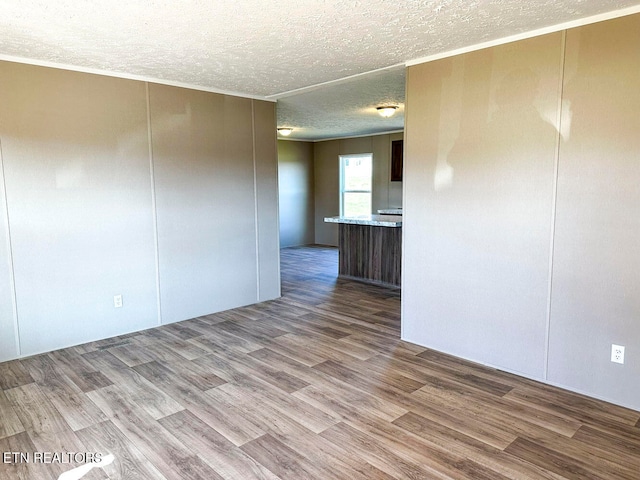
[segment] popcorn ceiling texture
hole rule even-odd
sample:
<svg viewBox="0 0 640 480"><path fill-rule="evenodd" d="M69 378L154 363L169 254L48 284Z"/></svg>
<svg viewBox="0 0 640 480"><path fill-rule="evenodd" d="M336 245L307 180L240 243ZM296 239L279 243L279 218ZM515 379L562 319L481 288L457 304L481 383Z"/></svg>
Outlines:
<svg viewBox="0 0 640 480"><path fill-rule="evenodd" d="M404 129L405 67L401 67L358 77L349 81L320 88L279 99L277 105L278 125L295 127L294 132L290 138L313 140L342 137L346 135L353 136L388 132ZM400 107L391 118L381 118L375 108L380 105L399 105Z"/></svg>
<svg viewBox="0 0 640 480"><path fill-rule="evenodd" d="M64 0L3 0L0 4L0 54L62 64L147 77L256 96L268 96L404 62L413 59L633 5L638 0L424 0L391 2L382 0L300 0L293 2L266 0L112 0L108 1Z"/></svg>

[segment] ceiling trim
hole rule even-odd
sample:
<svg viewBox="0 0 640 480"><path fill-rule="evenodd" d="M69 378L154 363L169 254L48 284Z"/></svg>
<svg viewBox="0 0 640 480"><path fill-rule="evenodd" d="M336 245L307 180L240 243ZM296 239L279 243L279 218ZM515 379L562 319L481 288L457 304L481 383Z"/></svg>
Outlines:
<svg viewBox="0 0 640 480"><path fill-rule="evenodd" d="M271 99L275 101L291 96L306 93L329 86L333 86L351 81L358 78L386 71L405 67L405 63L398 63L389 66L376 69L328 81L279 93L266 96L265 99Z"/></svg>
<svg viewBox="0 0 640 480"><path fill-rule="evenodd" d="M93 74L123 79L139 81L177 87L206 92L272 102L277 100L267 97L207 87L144 76L98 69L58 63L0 54L0 61L4 61L58 69L83 73Z"/></svg>
<svg viewBox="0 0 640 480"><path fill-rule="evenodd" d="M531 38L564 30L583 26L630 15L640 13L640 5L636 5L628 8L617 10L563 23L526 32L457 49L428 56L415 59L405 62L405 66L408 67L450 57L483 49Z"/></svg>
<svg viewBox="0 0 640 480"><path fill-rule="evenodd" d="M381 132L358 135L353 135L337 137L330 138L314 139L292 138L286 138L278 137L278 141L287 141L302 142L315 143L327 141L342 140L346 139L368 137L386 135L394 134L399 133L403 133L405 129L396 129L398 130L385 131Z"/></svg>

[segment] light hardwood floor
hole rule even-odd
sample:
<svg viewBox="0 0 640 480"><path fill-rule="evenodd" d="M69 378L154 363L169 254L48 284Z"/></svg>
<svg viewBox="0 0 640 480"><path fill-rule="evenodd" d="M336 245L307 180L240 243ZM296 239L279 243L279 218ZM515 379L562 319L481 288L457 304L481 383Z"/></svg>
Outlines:
<svg viewBox="0 0 640 480"><path fill-rule="evenodd" d="M99 452L116 456L112 465L88 473L86 479L367 479L640 479L640 413L588 398L434 352L399 340L400 291L337 279L337 250L315 247L282 250L283 295L281 299L24 359L0 364L0 452ZM52 479L78 464L0 464L0 479Z"/></svg>

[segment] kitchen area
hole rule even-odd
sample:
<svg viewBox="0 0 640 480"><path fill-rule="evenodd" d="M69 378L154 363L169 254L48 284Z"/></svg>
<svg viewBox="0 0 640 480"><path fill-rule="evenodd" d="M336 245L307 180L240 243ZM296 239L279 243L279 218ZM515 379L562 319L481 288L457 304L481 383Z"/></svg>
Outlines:
<svg viewBox="0 0 640 480"><path fill-rule="evenodd" d="M401 283L402 237L402 220L401 209L393 209L395 214L382 213L353 217L343 216L325 217L325 222L338 224L339 236L339 276L383 285L391 287L400 287ZM385 209L380 212L391 211L391 209Z"/></svg>
<svg viewBox="0 0 640 480"><path fill-rule="evenodd" d="M369 214L371 204L362 205L362 197L367 198L367 192L372 190L373 155L340 156L340 207L341 215L324 217L324 223L338 224L339 269L338 274L342 277L398 288L401 284L402 240L402 206L388 206L377 209L377 214ZM402 179L403 140L391 140L389 164L389 184L401 185ZM356 163L357 167L348 167L350 161Z"/></svg>
<svg viewBox="0 0 640 480"><path fill-rule="evenodd" d="M402 236L402 151L403 131L395 133L315 142L279 141L280 237L281 247L312 245L337 247L338 261L337 276L397 289L401 286ZM367 192L343 192L344 173L341 169L341 158L360 159L371 156L371 167L367 173L370 183L365 186L358 184L353 188ZM357 204L355 209L348 207L349 202ZM345 195L353 197L345 201ZM367 203L362 197L368 197Z"/></svg>

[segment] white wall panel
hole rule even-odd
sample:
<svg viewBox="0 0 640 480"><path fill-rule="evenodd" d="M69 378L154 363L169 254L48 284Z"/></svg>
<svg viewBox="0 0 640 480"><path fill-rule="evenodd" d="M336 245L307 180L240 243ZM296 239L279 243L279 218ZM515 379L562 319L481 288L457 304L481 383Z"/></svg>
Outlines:
<svg viewBox="0 0 640 480"><path fill-rule="evenodd" d="M6 213L6 209L2 155L2 147L0 138L0 362L18 356L18 346L16 332L16 320L13 307L14 301L14 293L12 285L13 277L9 245L8 219ZM0 111L0 124L4 124L4 118Z"/></svg>
<svg viewBox="0 0 640 480"><path fill-rule="evenodd" d="M549 380L607 399L640 409L640 276L640 106L640 14L568 31L563 103L565 107L563 116L565 140L560 151L553 288L550 333ZM613 343L627 347L625 365L610 362L611 347Z"/></svg>
<svg viewBox="0 0 640 480"><path fill-rule="evenodd" d="M0 66L1 83L0 109L3 113L2 144L14 266L17 304L22 356L154 326L157 322L154 256L145 88L144 83L3 62ZM123 295L124 308L115 309L112 297L117 294Z"/></svg>
<svg viewBox="0 0 640 480"><path fill-rule="evenodd" d="M152 84L149 89L157 214L161 305L163 323L169 323L256 302L258 279L257 266L252 114L251 100L235 97Z"/></svg>
<svg viewBox="0 0 640 480"><path fill-rule="evenodd" d="M273 103L42 67L0 62L0 139L3 169L0 178L0 361L123 334L280 296L278 236L276 135ZM122 295L123 307L114 307L115 295ZM17 316L13 307L14 290Z"/></svg>
<svg viewBox="0 0 640 480"><path fill-rule="evenodd" d="M258 262L258 301L265 301L280 297L280 269L278 197L278 170L276 136L276 114L275 110L276 104L272 102L253 100L254 130L255 207L256 217Z"/></svg>
<svg viewBox="0 0 640 480"><path fill-rule="evenodd" d="M409 68L404 187L403 338L432 348L536 377L544 376L549 266L555 160L559 133L552 121L557 119L561 58L561 37L558 33L437 61Z"/></svg>
<svg viewBox="0 0 640 480"><path fill-rule="evenodd" d="M637 14L412 67L408 71L403 280L403 337L419 344L523 374L625 406L640 410L640 364L637 353L640 343L640 256L637 249L640 242L640 134L640 93L640 15ZM626 346L624 365L611 363L611 344ZM558 140L556 158L556 186L553 190L553 136ZM521 88L530 83L534 73L535 88ZM511 84L503 82L510 77L521 80Z"/></svg>

